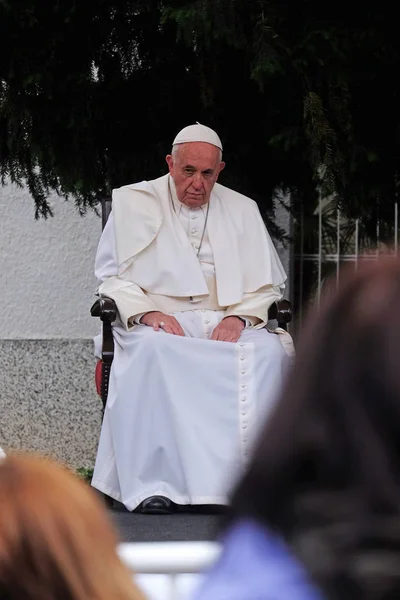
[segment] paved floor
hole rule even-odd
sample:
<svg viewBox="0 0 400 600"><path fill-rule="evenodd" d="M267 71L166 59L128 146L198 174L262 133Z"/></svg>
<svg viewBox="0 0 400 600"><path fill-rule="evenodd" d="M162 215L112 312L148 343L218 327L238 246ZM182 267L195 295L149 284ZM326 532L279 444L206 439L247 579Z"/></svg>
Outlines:
<svg viewBox="0 0 400 600"><path fill-rule="evenodd" d="M172 541L191 541L214 540L218 534L218 530L222 523L222 518L217 515L193 515L187 514L165 515L144 515L111 511L112 519L116 527L122 542Z"/></svg>
<svg viewBox="0 0 400 600"><path fill-rule="evenodd" d="M215 540L225 520L224 514L210 514L210 510L204 507L203 514L182 513L167 515L143 515L129 512L116 502L113 509L108 509L111 517L119 534L121 541L126 542L167 541L192 541Z"/></svg>

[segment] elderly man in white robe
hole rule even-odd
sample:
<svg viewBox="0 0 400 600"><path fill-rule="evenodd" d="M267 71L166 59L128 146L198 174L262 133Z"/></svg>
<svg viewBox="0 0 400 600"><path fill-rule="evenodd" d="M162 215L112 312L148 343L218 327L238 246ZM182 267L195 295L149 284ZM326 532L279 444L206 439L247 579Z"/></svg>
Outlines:
<svg viewBox="0 0 400 600"><path fill-rule="evenodd" d="M100 284L97 294L115 299L119 317L113 328L115 351L92 485L106 495L124 504L127 509L150 513L168 513L183 505L226 505L231 485L246 467L255 435L273 403L290 361L279 336L267 330L268 308L282 297L286 275L254 201L216 182L224 166L221 141L214 131L200 124L185 127L174 140L171 154L166 157L169 173L155 180L129 185L113 190L112 211L99 242L95 271Z"/></svg>

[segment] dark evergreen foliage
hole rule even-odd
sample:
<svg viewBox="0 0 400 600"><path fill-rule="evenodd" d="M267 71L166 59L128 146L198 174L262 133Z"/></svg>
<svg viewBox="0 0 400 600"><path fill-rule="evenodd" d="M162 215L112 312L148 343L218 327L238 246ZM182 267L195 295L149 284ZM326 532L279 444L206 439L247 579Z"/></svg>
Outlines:
<svg viewBox="0 0 400 600"><path fill-rule="evenodd" d="M217 129L224 143L227 166L220 181L256 198L265 216L270 207L277 188L293 190L298 201L312 207L318 189L322 186L323 193L335 193L343 210L359 217L368 216L378 200L381 217L391 213L398 187L399 124L398 105L400 86L397 72L400 48L395 9L385 0L379 3L322 3L315 0L168 0L161 2L154 0L61 0L50 3L0 1L0 33L3 47L0 56L0 174L18 183L27 182L39 214L50 214L46 199L51 189L74 198L80 211L94 205L114 187L165 173L164 157L177 130L197 120Z"/></svg>

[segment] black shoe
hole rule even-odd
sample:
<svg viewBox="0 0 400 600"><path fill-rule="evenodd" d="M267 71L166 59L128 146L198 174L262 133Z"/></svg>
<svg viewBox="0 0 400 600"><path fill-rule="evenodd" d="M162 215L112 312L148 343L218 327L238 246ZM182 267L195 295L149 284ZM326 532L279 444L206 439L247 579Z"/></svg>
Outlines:
<svg viewBox="0 0 400 600"><path fill-rule="evenodd" d="M171 514L175 512L176 506L169 498L162 496L151 496L143 501L134 511L143 514Z"/></svg>

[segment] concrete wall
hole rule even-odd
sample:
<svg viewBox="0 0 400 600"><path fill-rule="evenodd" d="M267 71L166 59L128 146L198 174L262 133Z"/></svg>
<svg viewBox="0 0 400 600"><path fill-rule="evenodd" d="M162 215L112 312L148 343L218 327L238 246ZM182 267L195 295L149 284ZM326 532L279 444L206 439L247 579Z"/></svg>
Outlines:
<svg viewBox="0 0 400 600"><path fill-rule="evenodd" d="M94 362L92 338L99 330L98 320L91 317L88 311L93 301L96 282L93 273L95 252L101 231L101 219L92 211L81 218L73 203L54 196L50 199L55 217L35 222L33 201L28 192L13 185L0 188L0 255L1 259L0 280L2 315L0 322L0 352L2 371L0 378L0 444L5 450L16 449L35 450L54 457L74 467L93 466L101 420L101 402L94 389Z"/></svg>
<svg viewBox="0 0 400 600"><path fill-rule="evenodd" d="M51 198L54 218L35 220L33 201L25 190L10 185L0 189L0 240L2 305L4 318L0 323L0 339L51 339L58 338L87 339L93 336L97 330L97 323L89 314L90 303L93 299L96 282L93 272L96 247L101 230L101 219L92 211L81 218L73 204L56 196Z"/></svg>

